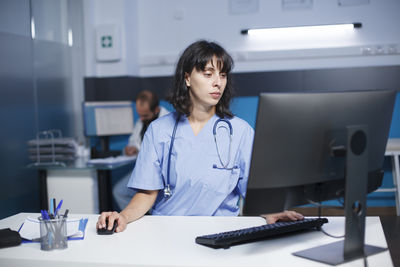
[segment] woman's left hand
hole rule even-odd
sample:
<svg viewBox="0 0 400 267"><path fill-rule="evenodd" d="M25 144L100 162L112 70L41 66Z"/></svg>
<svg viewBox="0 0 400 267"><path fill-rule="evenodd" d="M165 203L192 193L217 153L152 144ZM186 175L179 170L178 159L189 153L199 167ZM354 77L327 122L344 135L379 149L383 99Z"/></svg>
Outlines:
<svg viewBox="0 0 400 267"><path fill-rule="evenodd" d="M294 211L289 211L285 210L285 211L278 213L269 214L265 214L259 215L264 218L265 218L267 223L270 224L274 223L278 221L292 221L303 220L304 218L305 217L301 214Z"/></svg>

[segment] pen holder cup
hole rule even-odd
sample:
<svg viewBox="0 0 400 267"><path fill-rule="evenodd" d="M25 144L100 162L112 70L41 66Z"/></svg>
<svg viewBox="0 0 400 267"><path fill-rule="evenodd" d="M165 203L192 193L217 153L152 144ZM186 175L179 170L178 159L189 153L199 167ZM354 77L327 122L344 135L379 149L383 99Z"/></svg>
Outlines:
<svg viewBox="0 0 400 267"><path fill-rule="evenodd" d="M66 218L60 215L57 219L44 220L39 216L40 228L40 240L41 250L50 251L56 249L64 249L68 247L67 225Z"/></svg>

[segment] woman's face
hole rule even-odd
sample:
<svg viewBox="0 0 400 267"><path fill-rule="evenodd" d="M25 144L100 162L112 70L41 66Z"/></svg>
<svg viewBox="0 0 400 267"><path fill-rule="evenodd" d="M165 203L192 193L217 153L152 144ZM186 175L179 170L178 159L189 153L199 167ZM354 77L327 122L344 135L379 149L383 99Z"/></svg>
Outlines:
<svg viewBox="0 0 400 267"><path fill-rule="evenodd" d="M190 97L194 108L202 107L206 109L212 108L218 103L222 96L227 83L227 74L223 72L222 73L218 67L217 58L213 57L212 61L209 61L205 67L204 71L197 71L195 67L190 74L186 73L185 78L186 84L189 89Z"/></svg>

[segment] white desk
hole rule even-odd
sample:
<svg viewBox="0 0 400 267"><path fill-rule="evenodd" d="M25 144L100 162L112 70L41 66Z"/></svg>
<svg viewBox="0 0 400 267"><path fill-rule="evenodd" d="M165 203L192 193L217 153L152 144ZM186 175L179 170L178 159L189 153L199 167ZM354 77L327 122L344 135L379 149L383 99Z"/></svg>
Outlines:
<svg viewBox="0 0 400 267"><path fill-rule="evenodd" d="M89 219L84 240L68 242L67 250L41 251L39 243L26 243L19 246L0 250L0 265L9 267L18 266L62 267L67 266L177 266L230 266L246 267L261 266L293 266L298 267L329 266L291 255L291 253L304 249L333 242L338 240L326 236L320 232L303 233L279 238L235 246L228 249L214 249L199 245L194 242L196 236L206 234L231 230L263 224L265 220L259 217L182 217L146 216L138 221L130 224L124 232L107 236L98 236L95 231L95 225L98 215L88 215ZM378 217L367 217L366 240L368 244L387 247L380 221ZM368 257L368 263L370 267L393 266L388 249L381 253ZM0 220L0 228L10 227L16 230L27 215L34 216L33 214L22 213ZM329 217L330 222L324 227L328 232L339 235L343 233L343 217ZM339 266L363 266L363 260L356 260Z"/></svg>
<svg viewBox="0 0 400 267"><path fill-rule="evenodd" d="M377 190L380 191L395 191L396 209L397 216L400 216L400 168L399 164L400 146L400 138L390 138L388 141L386 149L385 156L391 156L392 158L392 171L394 187L393 189Z"/></svg>

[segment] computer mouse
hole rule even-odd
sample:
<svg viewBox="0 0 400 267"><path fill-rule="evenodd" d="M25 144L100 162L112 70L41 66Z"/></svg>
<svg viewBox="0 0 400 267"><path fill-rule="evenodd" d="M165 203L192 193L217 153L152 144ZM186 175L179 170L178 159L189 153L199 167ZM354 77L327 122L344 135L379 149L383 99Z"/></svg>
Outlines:
<svg viewBox="0 0 400 267"><path fill-rule="evenodd" d="M114 224L111 230L108 230L108 220L106 220L106 227L104 228L98 228L97 230L97 234L102 235L110 235L114 233L116 228L117 228L118 224L117 221L114 221Z"/></svg>

